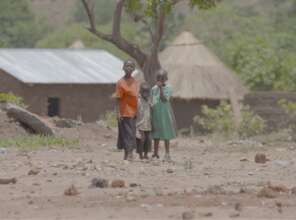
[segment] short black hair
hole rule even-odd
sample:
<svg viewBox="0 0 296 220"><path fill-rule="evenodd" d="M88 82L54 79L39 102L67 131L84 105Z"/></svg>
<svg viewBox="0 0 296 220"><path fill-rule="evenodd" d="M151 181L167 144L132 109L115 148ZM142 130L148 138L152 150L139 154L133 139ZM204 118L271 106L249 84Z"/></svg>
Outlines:
<svg viewBox="0 0 296 220"><path fill-rule="evenodd" d="M129 65L130 64L134 66L135 68L136 65L134 61L132 60L125 60L123 64L123 66Z"/></svg>
<svg viewBox="0 0 296 220"><path fill-rule="evenodd" d="M140 92L146 91L150 91L150 87L151 88L149 84L147 82L143 82L142 84L141 82L140 88Z"/></svg>
<svg viewBox="0 0 296 220"><path fill-rule="evenodd" d="M162 69L160 69L159 71L158 69L156 76L156 80L162 80L163 79L168 80L168 74L166 70Z"/></svg>

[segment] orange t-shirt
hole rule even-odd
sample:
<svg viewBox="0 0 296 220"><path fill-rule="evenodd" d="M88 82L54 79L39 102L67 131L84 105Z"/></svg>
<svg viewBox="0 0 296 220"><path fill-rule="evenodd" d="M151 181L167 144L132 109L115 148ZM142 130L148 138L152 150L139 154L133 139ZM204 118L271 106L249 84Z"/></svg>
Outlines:
<svg viewBox="0 0 296 220"><path fill-rule="evenodd" d="M119 80L116 86L116 96L119 100L119 104L120 112L121 117L128 117L132 118L136 116L137 110L137 106L138 88L138 84L136 80L132 77L128 79L123 78Z"/></svg>

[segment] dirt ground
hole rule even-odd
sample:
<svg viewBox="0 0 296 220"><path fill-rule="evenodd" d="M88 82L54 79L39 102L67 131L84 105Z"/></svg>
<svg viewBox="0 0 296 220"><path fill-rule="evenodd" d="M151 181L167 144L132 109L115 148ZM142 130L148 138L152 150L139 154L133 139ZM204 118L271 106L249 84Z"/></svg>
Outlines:
<svg viewBox="0 0 296 220"><path fill-rule="evenodd" d="M169 163L155 160L143 161L136 159L131 163L123 163L122 158L122 152L116 150L116 132L100 127L96 124L88 124L77 128L60 129L58 133L69 138L76 138L80 139L80 145L72 148L51 147L32 151L10 148L0 154L0 178L17 178L17 184L0 185L0 219L19 219L68 220L127 219L157 219L162 220L173 219L296 219L296 195L289 191L271 193L273 198L257 197L258 192L269 183L273 185L283 185L289 189L296 186L296 144L289 142L262 143L258 141L219 142L204 138L180 138L172 144L173 163ZM126 188L96 188L90 187L92 178L104 178L111 181L118 179L125 181ZM270 161L260 164L254 162L254 157L257 152L265 153ZM72 196L64 196L64 191L73 184L80 194ZM27 175L31 169L38 170L37 175Z"/></svg>

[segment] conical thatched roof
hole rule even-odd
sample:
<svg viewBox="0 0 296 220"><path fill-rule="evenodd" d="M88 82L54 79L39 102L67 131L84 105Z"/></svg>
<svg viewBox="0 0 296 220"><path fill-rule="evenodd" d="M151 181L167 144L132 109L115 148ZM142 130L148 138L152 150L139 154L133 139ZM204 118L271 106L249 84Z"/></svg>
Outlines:
<svg viewBox="0 0 296 220"><path fill-rule="evenodd" d="M173 87L174 92L173 96L176 98L187 99L228 99L230 90L233 90L241 100L247 91L235 74L229 69L213 54L190 33L188 32L184 32L178 36L173 43L166 48L160 55L160 60L163 68L168 71L169 77L169 82Z"/></svg>
<svg viewBox="0 0 296 220"><path fill-rule="evenodd" d="M82 40L77 40L74 42L73 43L69 48L74 49L84 49L85 47L85 46Z"/></svg>

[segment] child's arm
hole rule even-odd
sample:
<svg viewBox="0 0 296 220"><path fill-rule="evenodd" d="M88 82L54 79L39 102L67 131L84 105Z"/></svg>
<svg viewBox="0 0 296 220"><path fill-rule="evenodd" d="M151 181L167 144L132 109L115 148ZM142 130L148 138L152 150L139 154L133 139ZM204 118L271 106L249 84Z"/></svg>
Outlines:
<svg viewBox="0 0 296 220"><path fill-rule="evenodd" d="M164 94L163 87L161 86L159 87L160 91L160 98L162 102L167 102L168 100L166 96Z"/></svg>

